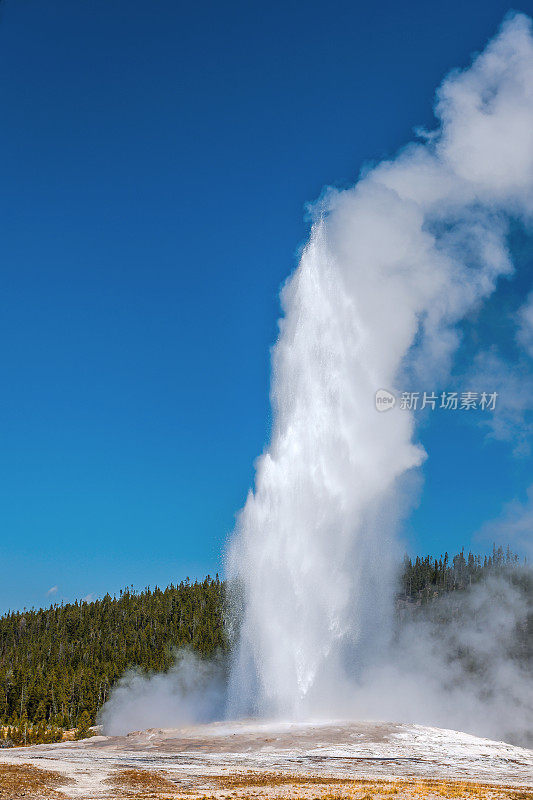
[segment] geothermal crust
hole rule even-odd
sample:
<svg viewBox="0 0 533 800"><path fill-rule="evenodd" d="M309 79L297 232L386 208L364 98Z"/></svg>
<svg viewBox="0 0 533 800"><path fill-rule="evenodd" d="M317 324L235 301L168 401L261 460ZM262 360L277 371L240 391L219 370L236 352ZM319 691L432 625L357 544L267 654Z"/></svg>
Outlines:
<svg viewBox="0 0 533 800"><path fill-rule="evenodd" d="M125 770L163 771L179 791L202 795L213 794L212 778L239 773L258 772L341 778L441 779L471 781L518 787L533 787L533 751L501 742L497 742L456 731L407 724L345 721L305 723L237 721L168 729L151 729L117 737L96 736L82 741L36 746L0 751L0 777L3 765L24 763L60 773L72 781L66 791L68 798L109 798L109 787L114 775Z"/></svg>

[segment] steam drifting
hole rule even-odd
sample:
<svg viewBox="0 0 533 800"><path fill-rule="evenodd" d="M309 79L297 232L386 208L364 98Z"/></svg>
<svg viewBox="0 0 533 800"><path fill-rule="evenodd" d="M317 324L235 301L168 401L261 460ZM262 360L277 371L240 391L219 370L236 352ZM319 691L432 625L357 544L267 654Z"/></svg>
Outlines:
<svg viewBox="0 0 533 800"><path fill-rule="evenodd" d="M391 659L398 526L409 507L409 493L426 453L414 440L414 421L409 412L396 408L378 415L372 402L377 389L399 390L406 377L426 384L446 378L459 342L458 324L494 291L498 278L513 272L506 241L510 219L530 223L533 210L533 40L529 18L515 13L467 70L449 74L435 97L438 128L365 174L353 188L342 191L328 190L315 208L315 223L299 265L282 290L283 317L273 356L272 383L273 431L270 445L257 462L256 478L227 551L227 571L232 587L237 632L230 675L226 714L232 717L254 714L300 719L354 715L393 717L461 726L495 735L498 715L506 709L500 691L509 661L492 652L500 677L490 676L493 693L498 697L488 730L483 730L479 693L463 681L452 702L443 703L447 675L429 677L438 658L406 657L408 641L420 641L409 627ZM509 631L524 612L518 599L505 595ZM517 703L531 692L530 683L520 675ZM392 702L401 687L404 703ZM475 643L483 648L481 632Z"/></svg>
<svg viewBox="0 0 533 800"><path fill-rule="evenodd" d="M217 662L205 662L186 650L177 654L176 662L168 673L146 676L136 671L129 671L121 680L100 713L100 722L108 735L117 735L135 730L141 730L150 727L169 727L209 721L224 714L225 690L222 665Z"/></svg>

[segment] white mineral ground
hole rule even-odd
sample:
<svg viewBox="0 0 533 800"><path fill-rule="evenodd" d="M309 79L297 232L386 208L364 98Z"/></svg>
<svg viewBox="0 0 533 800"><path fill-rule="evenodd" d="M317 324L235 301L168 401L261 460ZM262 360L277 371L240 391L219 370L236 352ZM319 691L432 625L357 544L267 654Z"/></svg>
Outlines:
<svg viewBox="0 0 533 800"><path fill-rule="evenodd" d="M123 737L97 736L84 741L34 746L0 752L0 765L10 763L26 763L60 772L73 781L68 790L69 799L108 797L109 787L105 782L115 771L124 769L163 770L179 789L196 793L210 792L209 777L247 771L292 772L298 775L347 778L421 778L476 781L498 785L531 787L533 783L533 751L455 731L407 724L344 721L298 723L238 721L169 729L152 729L130 733Z"/></svg>

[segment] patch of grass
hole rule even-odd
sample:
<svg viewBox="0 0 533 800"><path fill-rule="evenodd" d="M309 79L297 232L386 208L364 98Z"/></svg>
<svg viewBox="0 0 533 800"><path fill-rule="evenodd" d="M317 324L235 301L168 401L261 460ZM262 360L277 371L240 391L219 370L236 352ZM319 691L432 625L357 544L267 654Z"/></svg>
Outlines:
<svg viewBox="0 0 533 800"><path fill-rule="evenodd" d="M360 785L372 785L375 781L368 779L361 779L343 778L315 775L303 775L296 773L268 772L249 772L247 773L236 773L225 775L209 776L208 780L223 788L231 789L248 787L277 786L293 785L298 786L310 785L327 786Z"/></svg>
<svg viewBox="0 0 533 800"><path fill-rule="evenodd" d="M66 796L57 788L70 783L64 776L57 772L37 768L30 764L6 764L0 765L0 800L16 800L23 797L27 800L46 798L62 798Z"/></svg>
<svg viewBox="0 0 533 800"><path fill-rule="evenodd" d="M135 800L142 800L145 798L154 798L154 800L167 800L167 798L175 798L179 792L179 787L173 782L168 779L163 773L154 771L138 769L119 770L107 780L118 790L120 798L135 798Z"/></svg>

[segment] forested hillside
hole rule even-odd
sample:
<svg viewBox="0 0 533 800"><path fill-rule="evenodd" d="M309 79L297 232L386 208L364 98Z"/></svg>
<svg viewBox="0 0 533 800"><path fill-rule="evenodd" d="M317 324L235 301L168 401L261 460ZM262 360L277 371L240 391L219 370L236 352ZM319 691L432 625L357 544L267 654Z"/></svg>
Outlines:
<svg viewBox="0 0 533 800"><path fill-rule="evenodd" d="M217 577L198 582L187 582L137 593L132 590L123 591L116 599L109 596L91 603L82 601L41 610L8 613L0 619L0 723L21 726L31 722L66 728L78 726L85 729L89 722L94 722L98 710L108 697L110 689L127 668L135 666L148 671L164 671L172 665L174 648L188 646L204 657L228 648L223 619L224 585ZM437 560L429 558L405 559L399 597L402 602L424 603L443 593L461 590L490 574L502 571L517 563L517 557L499 548L488 558L461 553L450 559L447 554Z"/></svg>
<svg viewBox="0 0 533 800"><path fill-rule="evenodd" d="M163 671L173 663L173 649L186 645L206 657L225 645L222 611L224 586L220 580L208 577L202 582L184 583L162 590L158 588L137 593L126 589L118 598L105 597L95 602L78 602L37 611L10 613L0 619L0 721L13 724L25 719L71 728L79 724L84 711L93 722L98 709L106 700L111 686L128 667L136 665L145 670Z"/></svg>

